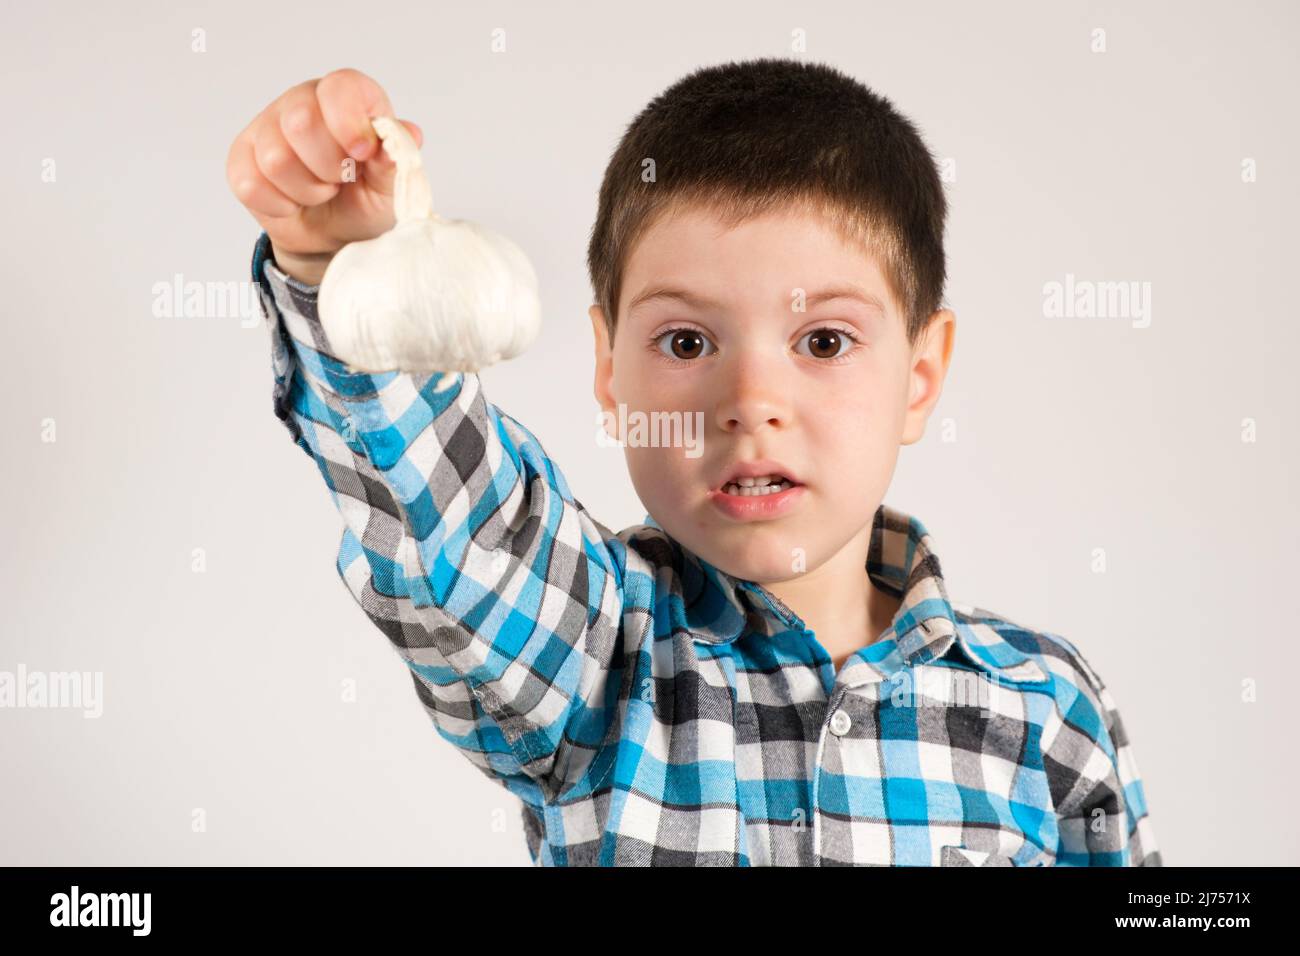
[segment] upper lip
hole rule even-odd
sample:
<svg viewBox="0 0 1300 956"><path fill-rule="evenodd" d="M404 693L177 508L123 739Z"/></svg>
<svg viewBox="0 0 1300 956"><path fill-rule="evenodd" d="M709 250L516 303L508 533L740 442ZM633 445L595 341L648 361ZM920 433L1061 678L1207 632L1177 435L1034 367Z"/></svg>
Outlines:
<svg viewBox="0 0 1300 956"><path fill-rule="evenodd" d="M794 484L801 484L800 479L792 470L778 461L766 459L747 462L739 462L731 465L723 472L723 476L714 489L720 490L730 483L738 481L740 478L779 475L788 479Z"/></svg>

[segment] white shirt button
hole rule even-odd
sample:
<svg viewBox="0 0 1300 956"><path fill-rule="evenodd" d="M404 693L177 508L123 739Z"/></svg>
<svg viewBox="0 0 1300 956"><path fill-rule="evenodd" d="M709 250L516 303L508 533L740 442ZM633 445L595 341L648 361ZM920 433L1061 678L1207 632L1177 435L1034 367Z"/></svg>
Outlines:
<svg viewBox="0 0 1300 956"><path fill-rule="evenodd" d="M838 736L842 736L847 733L851 726L852 722L848 713L842 709L838 709L832 716L830 724L830 728L833 733Z"/></svg>

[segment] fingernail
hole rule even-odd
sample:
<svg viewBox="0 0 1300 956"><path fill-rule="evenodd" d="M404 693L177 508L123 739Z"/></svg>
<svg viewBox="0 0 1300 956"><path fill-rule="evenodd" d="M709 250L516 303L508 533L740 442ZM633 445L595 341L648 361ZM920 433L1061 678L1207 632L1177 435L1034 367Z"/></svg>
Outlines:
<svg viewBox="0 0 1300 956"><path fill-rule="evenodd" d="M370 152L372 144L370 140L365 138L359 138L351 143L348 148L348 152L351 157L359 161L366 159Z"/></svg>

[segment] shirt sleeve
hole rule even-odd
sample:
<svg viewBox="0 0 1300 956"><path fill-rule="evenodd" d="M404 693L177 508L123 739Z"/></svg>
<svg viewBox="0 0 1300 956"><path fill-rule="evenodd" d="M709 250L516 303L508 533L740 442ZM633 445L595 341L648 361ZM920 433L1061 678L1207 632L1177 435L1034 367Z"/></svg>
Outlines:
<svg viewBox="0 0 1300 956"><path fill-rule="evenodd" d="M589 516L571 494L564 475L528 430L485 399L477 374L362 373L333 356L316 310L318 287L304 285L275 266L265 232L254 251L253 275L272 336L273 408L296 444L314 460L344 522L336 569L367 616L383 632L411 671L416 693L438 732L486 774L529 802L555 799L582 781L614 718L621 673L622 563L626 558L618 538Z"/></svg>
<svg viewBox="0 0 1300 956"><path fill-rule="evenodd" d="M1132 746L1112 694L1075 648L1058 637L1071 654L1080 679L1075 683L1057 676L1057 708L1049 730L1044 736L1044 765L1057 815L1059 843L1056 861L1059 866L1162 866L1162 859L1150 820L1145 793Z"/></svg>

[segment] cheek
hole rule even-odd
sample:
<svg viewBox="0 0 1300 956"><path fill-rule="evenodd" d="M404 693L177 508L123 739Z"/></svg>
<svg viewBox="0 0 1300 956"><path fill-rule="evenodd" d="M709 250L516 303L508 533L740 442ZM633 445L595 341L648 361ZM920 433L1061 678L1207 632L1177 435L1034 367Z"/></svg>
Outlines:
<svg viewBox="0 0 1300 956"><path fill-rule="evenodd" d="M696 414L700 410L698 386L688 381L688 376L667 374L655 364L651 356L618 354L616 358L613 391L615 402L623 406L627 431L624 452L629 475L641 501L665 511L671 510L676 502L684 501L682 489L698 483L703 455L690 456L689 451L700 451L708 419ZM654 418L654 412L681 412L679 424L666 425ZM687 443L684 448L661 443L671 440ZM639 435L635 430L639 421L641 428ZM657 434L661 444L653 443Z"/></svg>
<svg viewBox="0 0 1300 956"><path fill-rule="evenodd" d="M852 378L834 379L809 387L807 383L801 383L791 391L799 397L800 421L808 427L815 427L828 420L837 424L848 423L869 427L878 427L880 422L890 418L898 402L893 393L893 385L883 383L872 371ZM862 378L871 378L866 383Z"/></svg>
<svg viewBox="0 0 1300 956"><path fill-rule="evenodd" d="M900 438L903 404L892 385L888 388L879 388L836 391L828 398L804 405L800 417L802 427L809 435L813 444L846 468L858 469L882 462L883 453L896 446Z"/></svg>
<svg viewBox="0 0 1300 956"><path fill-rule="evenodd" d="M647 447L629 448L625 449L629 477L637 496L647 510L660 524L674 533L682 534L682 516L698 504L688 490L702 485L697 473L688 471L689 465L683 457L680 449Z"/></svg>
<svg viewBox="0 0 1300 956"><path fill-rule="evenodd" d="M613 385L613 396L616 404L624 407L629 426L639 420L647 437L657 429L666 430L670 427L661 416L656 420L655 413L680 414L694 413L701 410L699 385L688 380L691 376L664 374L649 361L633 357L632 361L625 363L621 369L616 364ZM633 451L642 457L657 458L672 450L662 447L647 447L633 448L629 446L629 466L640 463L632 460ZM692 428L699 428L698 416L692 416L691 423Z"/></svg>
<svg viewBox="0 0 1300 956"><path fill-rule="evenodd" d="M638 492L658 500L680 497L680 490L698 471L699 458L693 459L687 456L683 447L651 446L637 447L629 445L624 449L629 473Z"/></svg>
<svg viewBox="0 0 1300 956"><path fill-rule="evenodd" d="M627 389L634 390L644 390L657 377L654 360L642 338L644 331L639 329L624 331L616 343L612 355L616 373Z"/></svg>

